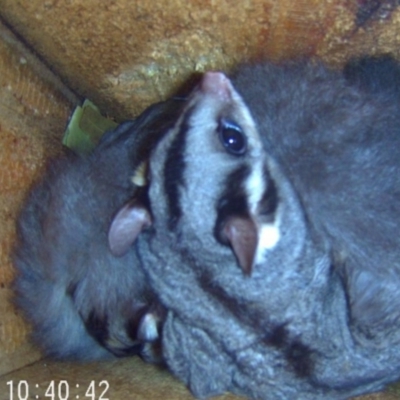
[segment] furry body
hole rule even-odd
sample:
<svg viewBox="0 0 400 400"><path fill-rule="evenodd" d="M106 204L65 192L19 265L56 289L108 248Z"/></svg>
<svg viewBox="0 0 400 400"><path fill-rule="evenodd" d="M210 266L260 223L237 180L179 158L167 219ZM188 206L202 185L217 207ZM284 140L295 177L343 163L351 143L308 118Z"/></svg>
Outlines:
<svg viewBox="0 0 400 400"><path fill-rule="evenodd" d="M147 284L133 247L120 257L115 257L108 248L107 234L113 217L117 210L138 192L131 180L134 171L160 134L164 132L180 106L179 102L171 101L152 106L136 120L122 124L115 130L107 133L91 155L86 158L80 158L72 154L50 163L43 180L33 188L20 215L18 223L18 241L13 259L19 273L15 282L16 300L33 326L33 337L48 356L65 359L92 359L140 353L144 358L152 359L152 343L146 345L146 337L138 337L141 328L146 336L146 328L141 327L145 314L155 310L155 296ZM152 331L147 334L151 336L149 343L157 339Z"/></svg>
<svg viewBox="0 0 400 400"><path fill-rule="evenodd" d="M357 63L344 74L333 72L319 65L296 63L280 66L266 64L244 67L230 81L221 73L208 73L189 99L185 110L175 126L162 139L151 153L149 198L153 221L151 228L137 238L140 257L152 287L168 311L162 334L164 355L171 370L186 383L196 396L203 398L230 391L256 399L342 399L375 390L400 377L400 147L400 88L393 89L386 83L399 80L400 71L396 63L384 59L371 69ZM380 68L387 68L393 79L380 79Z"/></svg>

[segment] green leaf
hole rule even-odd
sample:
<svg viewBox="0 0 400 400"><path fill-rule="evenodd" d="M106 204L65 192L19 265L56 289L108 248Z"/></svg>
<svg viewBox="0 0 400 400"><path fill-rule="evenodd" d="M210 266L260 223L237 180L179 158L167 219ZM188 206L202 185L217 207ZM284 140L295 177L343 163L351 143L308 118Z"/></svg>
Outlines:
<svg viewBox="0 0 400 400"><path fill-rule="evenodd" d="M82 106L78 106L74 111L64 134L62 143L78 154L83 156L91 152L98 142L103 134L107 131L115 128L119 124L101 115L99 109L90 101L86 99Z"/></svg>

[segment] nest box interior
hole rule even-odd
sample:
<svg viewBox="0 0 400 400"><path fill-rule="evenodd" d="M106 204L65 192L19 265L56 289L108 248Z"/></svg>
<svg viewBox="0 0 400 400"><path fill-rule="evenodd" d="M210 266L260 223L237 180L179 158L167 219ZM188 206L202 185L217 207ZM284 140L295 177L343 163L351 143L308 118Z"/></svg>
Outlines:
<svg viewBox="0 0 400 400"><path fill-rule="evenodd" d="M74 109L85 99L90 99L104 115L118 122L135 116L152 103L167 98L194 75L212 69L229 71L240 62L265 59L278 60L305 57L318 58L337 68L354 55L390 53L400 58L400 7L395 0L333 0L327 1L305 0L248 0L237 2L230 0L163 0L155 2L140 0L79 1L75 0L0 0L0 317L0 400L10 399L10 382L27 381L33 394L36 387L45 387L51 381L69 381L71 398L83 397L92 380L99 385L105 379L110 384L104 399L192 399L190 393L166 371L144 363L136 358L91 364L59 363L44 359L38 349L29 343L29 326L13 306L11 285L14 275L10 254L15 238L15 218L31 185L41 175L47 158L60 155L62 137L68 120ZM387 400L399 398L395 388L362 399ZM218 399L233 399L238 397L227 394Z"/></svg>

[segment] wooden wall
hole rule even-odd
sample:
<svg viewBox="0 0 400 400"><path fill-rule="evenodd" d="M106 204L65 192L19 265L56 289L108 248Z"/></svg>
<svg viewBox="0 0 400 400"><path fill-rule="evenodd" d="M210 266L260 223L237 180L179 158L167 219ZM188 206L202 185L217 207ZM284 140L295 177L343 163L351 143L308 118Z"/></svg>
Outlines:
<svg viewBox="0 0 400 400"><path fill-rule="evenodd" d="M62 77L69 87L98 104L103 111L119 118L131 117L153 102L167 96L178 87L195 71L201 72L208 69L228 69L242 61L266 57L274 60L302 56L319 57L337 66L350 56L362 53L377 53L391 51L399 56L400 42L400 9L396 7L397 0L164 0L157 1L138 0L0 0L0 16Z"/></svg>
<svg viewBox="0 0 400 400"><path fill-rule="evenodd" d="M73 107L76 98L54 78L52 74L25 49L5 27L0 24L0 227L0 374L20 367L39 358L39 352L27 344L28 327L12 305L12 291L10 287L14 276L10 255L15 237L15 219L24 197L43 167L46 159L60 151L60 142L67 118Z"/></svg>

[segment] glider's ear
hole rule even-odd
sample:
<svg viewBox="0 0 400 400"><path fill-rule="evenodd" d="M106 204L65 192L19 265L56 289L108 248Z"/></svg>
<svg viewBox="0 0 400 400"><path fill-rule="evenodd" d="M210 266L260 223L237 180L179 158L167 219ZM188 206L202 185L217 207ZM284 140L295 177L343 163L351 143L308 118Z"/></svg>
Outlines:
<svg viewBox="0 0 400 400"><path fill-rule="evenodd" d="M244 274L251 275L258 243L258 230L254 221L249 217L230 217L226 223L223 229L224 236L228 241L232 248L242 269Z"/></svg>
<svg viewBox="0 0 400 400"><path fill-rule="evenodd" d="M151 225L152 222L149 210L144 206L136 201L131 201L123 206L116 214L111 223L108 235L108 242L111 253L116 256L123 256L129 249L143 229Z"/></svg>

